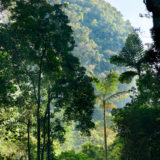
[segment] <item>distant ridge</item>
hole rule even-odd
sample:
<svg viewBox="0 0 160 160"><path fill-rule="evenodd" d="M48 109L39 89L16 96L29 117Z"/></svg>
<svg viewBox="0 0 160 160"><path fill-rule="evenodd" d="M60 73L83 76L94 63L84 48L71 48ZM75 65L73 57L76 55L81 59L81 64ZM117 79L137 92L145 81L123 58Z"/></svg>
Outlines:
<svg viewBox="0 0 160 160"><path fill-rule="evenodd" d="M72 26L74 31L74 36L76 41L77 47L74 52L75 55L80 58L81 63L89 69L87 70L93 70L97 75L101 74L105 74L112 68L118 69L114 66L110 64L108 60L110 56L116 54L120 51L124 44L124 42L127 36L133 29L129 21L124 21L121 13L104 0L56 0L56 3L63 3L65 2L69 4L66 12L69 17ZM52 2L54 0L49 0Z"/></svg>

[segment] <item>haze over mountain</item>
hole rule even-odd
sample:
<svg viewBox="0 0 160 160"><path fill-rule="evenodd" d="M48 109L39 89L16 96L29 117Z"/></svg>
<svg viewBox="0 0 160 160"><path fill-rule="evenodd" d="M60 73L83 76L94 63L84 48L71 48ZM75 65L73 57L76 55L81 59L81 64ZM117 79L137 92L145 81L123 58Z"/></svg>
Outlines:
<svg viewBox="0 0 160 160"><path fill-rule="evenodd" d="M115 7L122 13L123 17L125 20L129 19L133 27L136 28L140 29L140 34L139 32L140 37L145 45L145 43L152 43L151 33L150 30L153 26L153 23L151 17L141 17L140 14L142 15L147 14L148 16L152 14L148 12L144 3L143 0L139 1L139 0L126 1L128 0L107 0L105 1L111 4L111 5Z"/></svg>

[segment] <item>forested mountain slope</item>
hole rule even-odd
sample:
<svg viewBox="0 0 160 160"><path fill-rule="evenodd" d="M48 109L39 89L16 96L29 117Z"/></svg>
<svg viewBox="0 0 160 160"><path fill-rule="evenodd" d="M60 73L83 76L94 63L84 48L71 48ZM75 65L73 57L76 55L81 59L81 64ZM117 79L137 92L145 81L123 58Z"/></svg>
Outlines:
<svg viewBox="0 0 160 160"><path fill-rule="evenodd" d="M129 21L124 21L122 15L117 10L104 0L56 0L56 4L57 3L63 3L67 2L68 6L66 9L66 12L69 17L72 28L73 28L75 41L77 46L74 51L74 55L76 55L80 60L83 66L85 66L89 71L93 71L97 76L103 76L109 73L111 69L117 70L115 71L120 72L125 68L119 68L109 63L109 58L113 55L117 54L123 47L126 39L128 35L133 29ZM103 132L102 127L103 125L102 120L103 114L101 110L97 106L94 116L94 120L96 123L97 130L92 131L92 136L89 138L81 137L79 133L73 129L69 129L69 133L66 137L66 141L61 150L66 149L70 150L71 149L79 150L81 147L81 145L89 141L96 145L103 145ZM111 143L115 134L109 129L109 135L108 139L109 143ZM108 114L107 117L108 128L112 125L111 118ZM117 102L118 107L122 107L127 101ZM125 90L126 86L120 84L120 90ZM50 0L51 3L55 3L55 1ZM79 137L79 139L76 138Z"/></svg>
<svg viewBox="0 0 160 160"><path fill-rule="evenodd" d="M81 63L85 66L90 70L93 70L95 74L107 73L111 68L113 69L119 70L109 63L109 56L116 54L121 50L124 44L126 38L129 32L133 30L129 21L124 21L122 15L117 10L104 0L57 0L56 3L67 3L68 5L66 12L71 22L72 27L74 31L74 35L76 42L77 46L74 51L75 55L80 58ZM51 4L54 0L50 0Z"/></svg>

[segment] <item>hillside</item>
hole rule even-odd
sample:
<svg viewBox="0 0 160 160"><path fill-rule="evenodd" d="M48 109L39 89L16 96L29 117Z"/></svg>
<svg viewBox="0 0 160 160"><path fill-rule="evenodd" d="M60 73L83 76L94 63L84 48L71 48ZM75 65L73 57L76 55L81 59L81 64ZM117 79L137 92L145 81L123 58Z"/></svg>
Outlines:
<svg viewBox="0 0 160 160"><path fill-rule="evenodd" d="M117 10L104 0L57 0L56 3L63 3L68 2L68 7L66 10L67 15L68 15L71 22L71 25L74 31L74 35L77 46L74 51L74 55L80 58L81 63L89 69L87 70L93 70L95 74L107 73L111 68L116 70L120 70L119 68L115 68L115 66L111 65L108 60L110 56L116 54L120 51L123 46L128 33L132 31L131 25L129 21L124 21L122 15ZM51 3L54 0L50 0Z"/></svg>
<svg viewBox="0 0 160 160"><path fill-rule="evenodd" d="M68 7L66 8L66 12L70 20L70 23L73 29L76 43L77 47L75 48L74 53L80 60L83 66L85 66L89 71L93 71L96 75L101 76L105 75L112 69L117 70L115 71L120 72L125 68L119 68L109 63L110 56L117 54L122 48L128 35L133 29L129 21L124 21L122 16L120 12L119 12L107 2L103 0L69 0L67 1ZM92 131L92 137L88 138L82 136L78 132L74 130L74 126L72 129L70 128L68 133L66 136L66 141L60 150L68 149L68 150L72 149L79 150L82 144L87 143L85 142L90 141L94 144L103 145L103 132L102 128L103 124L102 121L103 113L98 107L95 111L94 117L95 123L96 121L97 130ZM111 144L115 135L110 129L110 134L108 138L109 144ZM122 107L129 100L125 100L117 103L118 107ZM109 114L107 117L108 127L112 125L111 118ZM125 90L126 86L121 84L119 90ZM66 0L57 0L56 3L65 3ZM53 0L49 1L53 3ZM79 139L76 138L79 137Z"/></svg>

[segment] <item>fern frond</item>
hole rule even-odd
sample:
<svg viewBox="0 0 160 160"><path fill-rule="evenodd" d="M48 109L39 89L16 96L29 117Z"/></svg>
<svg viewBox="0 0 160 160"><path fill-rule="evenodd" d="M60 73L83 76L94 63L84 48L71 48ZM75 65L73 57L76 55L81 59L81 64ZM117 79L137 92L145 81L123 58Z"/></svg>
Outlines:
<svg viewBox="0 0 160 160"><path fill-rule="evenodd" d="M128 97L131 93L131 91L121 91L119 92L118 92L114 94L107 98L106 99L107 102L110 103L117 101L119 101L124 99Z"/></svg>

